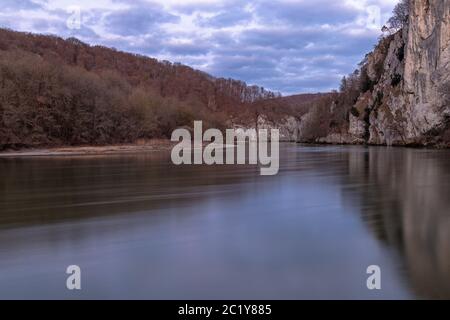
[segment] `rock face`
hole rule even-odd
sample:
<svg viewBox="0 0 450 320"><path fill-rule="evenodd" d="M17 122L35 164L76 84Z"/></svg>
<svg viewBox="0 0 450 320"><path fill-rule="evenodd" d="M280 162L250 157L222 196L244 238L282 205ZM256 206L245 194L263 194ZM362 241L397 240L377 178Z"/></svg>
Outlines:
<svg viewBox="0 0 450 320"><path fill-rule="evenodd" d="M366 94L359 98L356 108L366 110L358 119L354 119L350 127L349 133L358 137L363 138L362 122L366 125L368 130L367 143L373 144L396 145L423 145L445 143L443 137L449 129L450 111L450 103L445 91L449 91L450 75L450 0L412 0L409 25L394 35L382 41L368 59L368 76L377 82L369 98ZM374 79L376 72L372 71L379 62L383 63L383 70L380 80ZM386 40L389 46L386 52Z"/></svg>
<svg viewBox="0 0 450 320"><path fill-rule="evenodd" d="M411 101L413 116L412 120L421 128L422 133L442 124L442 118L450 115L449 101L444 100L442 92L439 91L443 85L450 83L450 0L425 0L419 1L415 0L413 4L408 33L404 78L404 91L409 94L414 93L415 97Z"/></svg>
<svg viewBox="0 0 450 320"><path fill-rule="evenodd" d="M260 129L267 129L270 136L271 129L279 129L279 137L281 142L298 142L299 140L300 120L292 116L282 116L276 120L270 120L267 116L263 115L259 115L257 119L256 124L252 125L247 124L245 125L237 123L232 123L231 125L235 130L237 132L246 132L247 130Z"/></svg>
<svg viewBox="0 0 450 320"><path fill-rule="evenodd" d="M361 93L354 105L344 106L350 111L345 124L332 125L326 130L322 130L323 121L317 121L320 114L312 109L298 117L280 115L276 120L268 120L268 117L260 116L257 121L260 128L279 128L283 141L294 141L341 144L408 145L428 145L450 147L450 0L411 0L409 21L401 31L381 39L373 52L367 55L364 70L367 79L360 77L360 81L364 80L365 85L360 84ZM331 114L337 105L329 105ZM311 131L315 131L312 138Z"/></svg>
<svg viewBox="0 0 450 320"><path fill-rule="evenodd" d="M270 129L280 129L280 141L287 142L297 142L299 138L299 127L300 125L299 120L292 116L287 116L276 122L276 123L267 119L265 116L259 116L258 119L257 129L268 129L270 133Z"/></svg>

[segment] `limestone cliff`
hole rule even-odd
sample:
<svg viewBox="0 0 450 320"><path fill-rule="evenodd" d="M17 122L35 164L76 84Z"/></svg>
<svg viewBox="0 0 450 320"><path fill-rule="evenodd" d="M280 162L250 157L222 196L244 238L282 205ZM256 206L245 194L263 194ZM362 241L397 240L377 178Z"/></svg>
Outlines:
<svg viewBox="0 0 450 320"><path fill-rule="evenodd" d="M270 131L272 129L279 129L280 133L280 141L285 142L293 142L298 141L300 121L296 117L290 116L286 116L275 122L262 115L259 115L257 123L257 129L266 129Z"/></svg>
<svg viewBox="0 0 450 320"><path fill-rule="evenodd" d="M408 25L397 33L382 40L373 52L368 56L367 63L368 76L375 84L372 90L361 94L354 108L355 112L349 116L349 133L353 139L362 139L369 144L392 145L448 145L448 139L450 119L450 104L449 100L450 80L450 0L411 0L411 11ZM377 78L376 65L383 65L381 76Z"/></svg>
<svg viewBox="0 0 450 320"><path fill-rule="evenodd" d="M450 0L410 0L409 20L402 29L388 36L382 37L373 51L367 55L360 69L351 75L353 83L358 83L347 91L318 95L307 101L309 105L289 105L287 98L270 100L271 104L267 111L261 111L257 119L249 126L256 126L260 128L278 128L284 141L312 142L334 144L356 144L429 146L450 147Z"/></svg>

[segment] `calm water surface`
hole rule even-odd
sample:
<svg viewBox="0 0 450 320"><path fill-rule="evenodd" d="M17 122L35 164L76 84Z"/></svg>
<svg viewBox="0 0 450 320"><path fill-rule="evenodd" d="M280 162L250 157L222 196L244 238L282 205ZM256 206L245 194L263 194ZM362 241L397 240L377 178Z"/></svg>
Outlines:
<svg viewBox="0 0 450 320"><path fill-rule="evenodd" d="M261 177L256 166L171 166L168 152L102 157L80 157L0 159L0 298L142 298L165 299L258 299L342 298L381 299L450 298L450 151L425 150L373 147L316 147L287 144L281 148L281 172L275 177ZM75 264L82 268L82 291L72 293L66 289L66 267ZM382 272L382 291L369 291L366 286L368 265L380 265Z"/></svg>

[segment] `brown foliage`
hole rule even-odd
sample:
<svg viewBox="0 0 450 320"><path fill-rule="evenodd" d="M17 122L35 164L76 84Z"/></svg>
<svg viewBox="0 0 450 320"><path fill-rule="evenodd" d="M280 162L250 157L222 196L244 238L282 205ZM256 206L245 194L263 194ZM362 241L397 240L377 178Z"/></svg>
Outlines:
<svg viewBox="0 0 450 320"><path fill-rule="evenodd" d="M0 148L49 145L81 145L86 144L95 145L130 142L141 138L168 137L173 129L179 126L187 126L197 119L203 119L208 124L213 122L216 114L218 118L221 113L210 114L205 111L205 107L190 101L181 102L175 98L169 97L163 98L160 94L142 87L133 87L118 74L111 71L94 73L80 67L50 64L41 57L30 53L16 50L8 52L0 52Z"/></svg>
<svg viewBox="0 0 450 320"><path fill-rule="evenodd" d="M50 62L80 67L90 71L98 72L104 70L114 70L133 86L143 86L154 89L163 97L170 96L175 97L181 101L194 97L206 106L212 99L220 109L238 107L243 103L250 103L258 100L276 97L276 94L256 86L247 86L244 82L231 79L215 78L205 73L178 63L171 63L167 61L160 61L145 56L127 53L100 46L89 46L74 38L70 38L66 40L57 37L23 33L0 29L0 47L13 48L18 48L28 52L34 52Z"/></svg>
<svg viewBox="0 0 450 320"><path fill-rule="evenodd" d="M194 120L204 120L206 126L223 127L229 115L241 113L257 100L275 98L276 94L255 86L248 86L243 82L230 79L218 79L180 64L174 64L98 46L89 46L74 38L66 40L57 37L29 34L0 29L0 148L48 145L63 145L104 144L131 142L141 138L169 137L174 128L181 126L191 126Z"/></svg>
<svg viewBox="0 0 450 320"><path fill-rule="evenodd" d="M394 8L393 12L393 16L388 20L388 24L389 28L394 30L398 30L402 28L408 24L410 11L411 9L411 0L401 0Z"/></svg>
<svg viewBox="0 0 450 320"><path fill-rule="evenodd" d="M333 107L336 98L336 94L331 94L322 98L312 102L309 107L309 112L308 117L306 121L303 126L302 137L301 136L302 141L307 142L315 142L319 138L327 136L330 132L332 130L335 113L334 115L335 110Z"/></svg>

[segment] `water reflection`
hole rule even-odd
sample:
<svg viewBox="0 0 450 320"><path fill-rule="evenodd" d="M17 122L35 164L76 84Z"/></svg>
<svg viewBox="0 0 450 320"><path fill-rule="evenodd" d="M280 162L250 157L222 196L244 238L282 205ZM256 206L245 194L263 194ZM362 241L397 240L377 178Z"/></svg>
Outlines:
<svg viewBox="0 0 450 320"><path fill-rule="evenodd" d="M351 147L312 147L287 144L282 149L280 173L274 177L261 177L256 166L172 166L167 152L127 156L19 159L0 159L0 298L117 298L192 299L363 298L450 298L450 237L449 184L450 167L448 151ZM65 290L65 268L71 264L81 265L83 272L83 291L75 293ZM373 264L381 265L383 274L383 290L375 292L366 289L366 267Z"/></svg>
<svg viewBox="0 0 450 320"><path fill-rule="evenodd" d="M396 248L405 261L405 265L413 288L420 297L433 298L450 298L450 164L448 151L441 151L402 149L379 150L378 148L372 148L365 153L349 152L349 170L348 181L356 186L349 191L350 196L357 194L362 207L361 214L363 219L378 238L388 245Z"/></svg>

